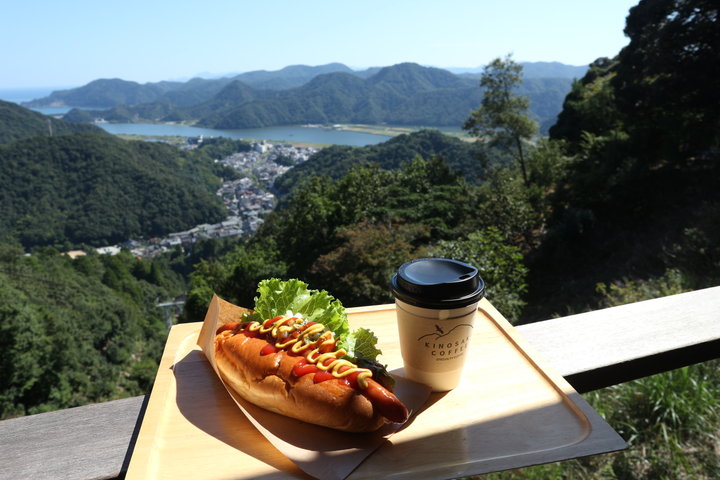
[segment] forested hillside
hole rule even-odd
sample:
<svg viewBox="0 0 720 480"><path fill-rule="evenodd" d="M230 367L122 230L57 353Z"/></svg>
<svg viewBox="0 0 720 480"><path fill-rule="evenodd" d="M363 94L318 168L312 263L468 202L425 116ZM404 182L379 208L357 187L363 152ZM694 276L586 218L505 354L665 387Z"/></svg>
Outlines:
<svg viewBox="0 0 720 480"><path fill-rule="evenodd" d="M506 240L521 237L539 221L528 196L513 186L513 181L502 168L489 174L482 186L469 184L459 173L451 171L442 158L429 156L427 160L419 156L401 169L385 170L374 164L355 164L343 178L313 177L292 192L282 208L269 215L259 231L226 254L201 263L194 272L186 310L188 321L201 319L213 292L242 305L251 304L257 282L268 276L295 277L332 292L348 306L391 302L389 279L396 268L407 260L426 255L445 255L466 257L481 268L489 286L489 294L509 318L517 319L521 312L526 270L522 263L522 247ZM498 202L497 191L503 191L507 202Z"/></svg>
<svg viewBox="0 0 720 480"><path fill-rule="evenodd" d="M121 242L134 237L148 237L186 229L201 223L221 221L224 217L224 208L215 194L220 181L212 172L213 164L209 158L182 152L167 144L125 141L104 133L77 133L65 135L37 135L0 146L0 220L1 238L14 237L27 247L48 245L69 246L85 243L98 246Z"/></svg>
<svg viewBox="0 0 720 480"><path fill-rule="evenodd" d="M315 154L307 161L290 170L275 180L274 187L277 194L282 197L303 181L313 176L325 176L335 179L343 178L354 166L365 164L375 164L385 170L394 170L406 166L416 157L432 158L437 156L444 159L450 169L459 173L469 182L475 183L484 177L484 166L492 162L496 163L503 161L503 157L499 152L486 149L479 145L466 142L434 130L423 130L415 133L398 136L380 144L363 147L333 146L325 148Z"/></svg>
<svg viewBox="0 0 720 480"><path fill-rule="evenodd" d="M25 256L18 245L0 243L0 375L0 419L36 413L147 393L152 385L167 333L162 311L154 306L158 299L171 299L183 291L183 279L171 271L167 262L156 261L152 263L135 259L126 252L118 256L92 255L73 260L50 248L36 251L32 257Z"/></svg>
<svg viewBox="0 0 720 480"><path fill-rule="evenodd" d="M44 135L63 134L75 132L82 132L86 131L91 132L102 133L103 130L93 125L68 122L44 115L19 106L17 104L0 100L0 144L8 143L20 139L36 135Z"/></svg>

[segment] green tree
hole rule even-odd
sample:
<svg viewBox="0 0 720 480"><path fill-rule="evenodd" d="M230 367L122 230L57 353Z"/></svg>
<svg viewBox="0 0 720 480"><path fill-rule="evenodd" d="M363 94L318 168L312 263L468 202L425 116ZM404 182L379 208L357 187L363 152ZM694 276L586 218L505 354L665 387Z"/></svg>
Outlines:
<svg viewBox="0 0 720 480"><path fill-rule="evenodd" d="M164 284L179 288L167 265L158 263L155 267L124 252L114 257L91 254L74 260L52 248L39 249L27 256L14 244L0 245L0 352L0 419L145 393L152 383L167 332L161 313L155 306L157 299L175 296L181 291L165 289Z"/></svg>
<svg viewBox="0 0 720 480"><path fill-rule="evenodd" d="M594 135L608 136L622 127L621 117L617 109L614 89L612 83L618 63L617 59L599 58L593 62L582 79L574 81L571 90L566 97L563 106L555 124L549 130L550 138L566 140L571 153L578 153L574 147L580 143L585 131Z"/></svg>
<svg viewBox="0 0 720 480"><path fill-rule="evenodd" d="M618 55L617 74L613 80L619 109L627 118L627 124L633 136L638 156L651 165L658 165L665 161L676 162L702 153L717 146L720 138L720 90L717 85L720 74L720 4L714 0L643 0L630 10L624 32L631 41Z"/></svg>
<svg viewBox="0 0 720 480"><path fill-rule="evenodd" d="M242 243L227 253L216 259L204 260L197 264L191 276L190 286L184 310L184 321L202 321L213 294L217 294L226 300L241 306L252 307L258 284L260 280L271 277L286 277L288 268L280 261L270 238L258 238Z"/></svg>
<svg viewBox="0 0 720 480"><path fill-rule="evenodd" d="M288 274L295 276L300 276L308 271L317 256L332 248L334 232L341 223L341 206L337 200L337 186L331 179L324 177L312 177L305 182L287 202L286 207L269 215L260 230L259 235L278 245L282 245L282 250L288 265Z"/></svg>
<svg viewBox="0 0 720 480"><path fill-rule="evenodd" d="M523 257L518 247L509 244L499 230L493 227L471 233L464 239L440 241L431 250L432 256L450 258L466 262L478 268L481 276L486 283L486 296L493 304L510 321L514 323L518 320L525 304L521 297L526 290L526 283L527 269L523 263Z"/></svg>
<svg viewBox="0 0 720 480"><path fill-rule="evenodd" d="M358 224L338 229L337 235L341 243L337 248L319 257L312 267L311 273L316 279L317 285L330 291L348 306L388 303L392 301L390 290L390 278L400 265L408 261L425 255L425 249L417 244L428 237L429 227L419 224L404 224L400 223L374 224L361 222Z"/></svg>
<svg viewBox="0 0 720 480"><path fill-rule="evenodd" d="M348 304L354 305L389 301L389 280L391 272L404 262L422 254L422 246L439 239L455 237L471 229L466 223L477 216L477 187L471 186L459 175L449 169L442 158L434 157L429 161L417 156L409 160L402 169L385 170L373 163L362 163L354 167L343 177L337 180L318 176L310 178L294 189L278 210L267 216L262 226L252 239L216 259L198 263L192 277L191 287L186 306L186 317L190 320L201 320L213 292L241 305L250 305L258 281L269 276L294 277L328 290Z"/></svg>
<svg viewBox="0 0 720 480"><path fill-rule="evenodd" d="M543 137L529 154L529 179L532 185L545 190L552 190L562 181L568 165L571 161L570 157L566 156L564 150L565 142L544 138Z"/></svg>
<svg viewBox="0 0 720 480"><path fill-rule="evenodd" d="M459 174L450 170L442 157L435 157L428 160L417 157L403 169L394 172L394 181L388 188L387 200L383 203L392 218L401 218L410 223L420 223L431 227L431 235L434 239L453 237L456 233L458 228L462 228L463 223L476 215L475 189L470 187Z"/></svg>
<svg viewBox="0 0 720 480"><path fill-rule="evenodd" d="M472 112L469 118L465 121L463 128L476 136L508 151L520 167L525 185L529 182L528 172L524 142L529 140L538 132L538 125L526 113L529 107L529 101L527 97L517 95L515 91L522 81L522 66L513 61L510 54L503 59L498 58L485 66L479 85L484 89L482 102L479 108Z"/></svg>
<svg viewBox="0 0 720 480"><path fill-rule="evenodd" d="M536 242L537 238L543 227L542 204L532 194L536 189L528 188L523 182L516 168L496 166L488 170L486 181L477 188L476 201L470 201L475 213L464 222L462 231L457 232L466 234L470 232L492 227L502 232L503 236L514 245L520 246L523 250L527 250ZM453 238L448 236L444 239Z"/></svg>

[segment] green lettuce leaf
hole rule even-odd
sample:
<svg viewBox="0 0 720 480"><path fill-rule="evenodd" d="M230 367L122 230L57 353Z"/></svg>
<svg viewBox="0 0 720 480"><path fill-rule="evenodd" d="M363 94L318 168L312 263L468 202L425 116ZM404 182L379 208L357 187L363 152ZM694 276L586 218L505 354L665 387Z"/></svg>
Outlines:
<svg viewBox="0 0 720 480"><path fill-rule="evenodd" d="M346 313L342 303L323 290L310 290L307 284L297 279L293 279L285 281L275 278L260 281L257 289L259 296L255 297L255 312L263 319L273 318L279 315L284 315L289 310L297 314L302 314L304 318L322 324L329 330L334 332L337 339L342 340L349 334L349 326Z"/></svg>
<svg viewBox="0 0 720 480"><path fill-rule="evenodd" d="M260 321L286 314L288 310L307 319L324 325L326 329L333 332L340 348L345 349L350 360L354 360L361 368L369 368L373 373L373 377L387 388L392 389L394 382L384 366L377 361L377 357L382 352L376 347L378 339L370 329L362 328L350 331L347 315L341 302L322 290L311 290L305 282L295 279L285 281L275 278L260 281L257 291L259 295L255 299L254 313L245 318L246 321Z"/></svg>
<svg viewBox="0 0 720 480"><path fill-rule="evenodd" d="M377 347L377 337L370 329L360 328L353 331L341 342L340 346L348 351L348 356L353 358L359 367L370 369L374 379L391 391L394 389L395 381L388 373L386 366L377 361L377 356L382 353Z"/></svg>
<svg viewBox="0 0 720 480"><path fill-rule="evenodd" d="M353 331L345 338L340 342L339 346L347 351L349 356L356 359L361 358L368 360L376 361L378 355L382 353L376 346L378 340L374 333L370 330L365 328L360 328Z"/></svg>

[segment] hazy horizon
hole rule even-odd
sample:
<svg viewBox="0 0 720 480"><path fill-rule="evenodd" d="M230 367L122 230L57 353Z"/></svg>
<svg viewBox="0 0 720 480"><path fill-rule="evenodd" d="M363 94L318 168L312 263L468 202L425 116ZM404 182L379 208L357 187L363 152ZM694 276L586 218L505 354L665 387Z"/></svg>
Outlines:
<svg viewBox="0 0 720 480"><path fill-rule="evenodd" d="M28 0L7 5L3 12L9 20L0 33L3 44L13 46L0 53L0 89L34 88L56 85L81 86L100 78L115 78L144 83L206 75L220 76L259 70L275 71L290 65L323 65L339 61L355 70L410 62L442 68L479 68L496 58L511 54L516 62L554 61L573 66L587 65L599 57L614 57L627 42L623 32L626 16L637 0L612 0L586 3L569 0L487 2L480 0L451 0L441 2L399 0L395 2L367 1L358 4L319 0L310 5L284 0L248 3L223 0L178 3L165 0L150 2L128 0L121 5L85 0L50 2Z"/></svg>
<svg viewBox="0 0 720 480"><path fill-rule="evenodd" d="M16 87L0 87L0 100L16 102L24 102L39 98L50 94L55 91L74 89L88 84L80 85L54 86ZM185 78L170 78L159 80L166 81L186 82L194 78L214 79L240 75L244 73L250 73L258 70L243 72L231 72L216 74L209 72L204 72ZM473 72L481 72L483 67L437 67L430 65L422 65L426 67L442 68L454 73ZM555 61L550 60L548 61L526 62L521 61L517 63L535 63L558 64L569 67L583 67L583 65L570 65ZM344 62L329 62L330 64L335 63L343 64L355 71L360 71L372 68L382 68L387 66L363 67L353 67L342 63ZM275 70L259 70L269 72L278 71L288 67L297 66L302 64L294 64ZM316 67L322 65L304 65L302 66ZM137 82L143 84L156 82ZM100 79L94 79L89 82Z"/></svg>

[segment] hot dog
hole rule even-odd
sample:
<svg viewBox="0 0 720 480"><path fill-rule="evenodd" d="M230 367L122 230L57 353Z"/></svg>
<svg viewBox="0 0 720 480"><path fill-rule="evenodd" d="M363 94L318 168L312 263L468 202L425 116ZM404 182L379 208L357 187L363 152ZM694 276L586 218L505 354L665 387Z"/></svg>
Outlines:
<svg viewBox="0 0 720 480"><path fill-rule="evenodd" d="M236 322L231 322L218 328L215 339L215 359L218 370L224 381L246 400L265 409L310 423L350 432L366 432L376 430L387 422L403 423L407 420L408 411L404 404L394 395L386 381L389 376L374 358L363 358L360 348L356 349L347 325L341 305L324 292L305 290L306 285L296 280L285 282L273 279L260 283L259 291L263 294L277 295L288 290L295 296L300 295L300 306L297 300L256 299L256 307L263 311L265 303L281 308L291 306L298 310L266 318L257 311ZM358 335L367 351L368 338L375 337L364 330ZM313 293L320 294L321 300L309 299ZM323 307L335 311L330 315L325 314Z"/></svg>

